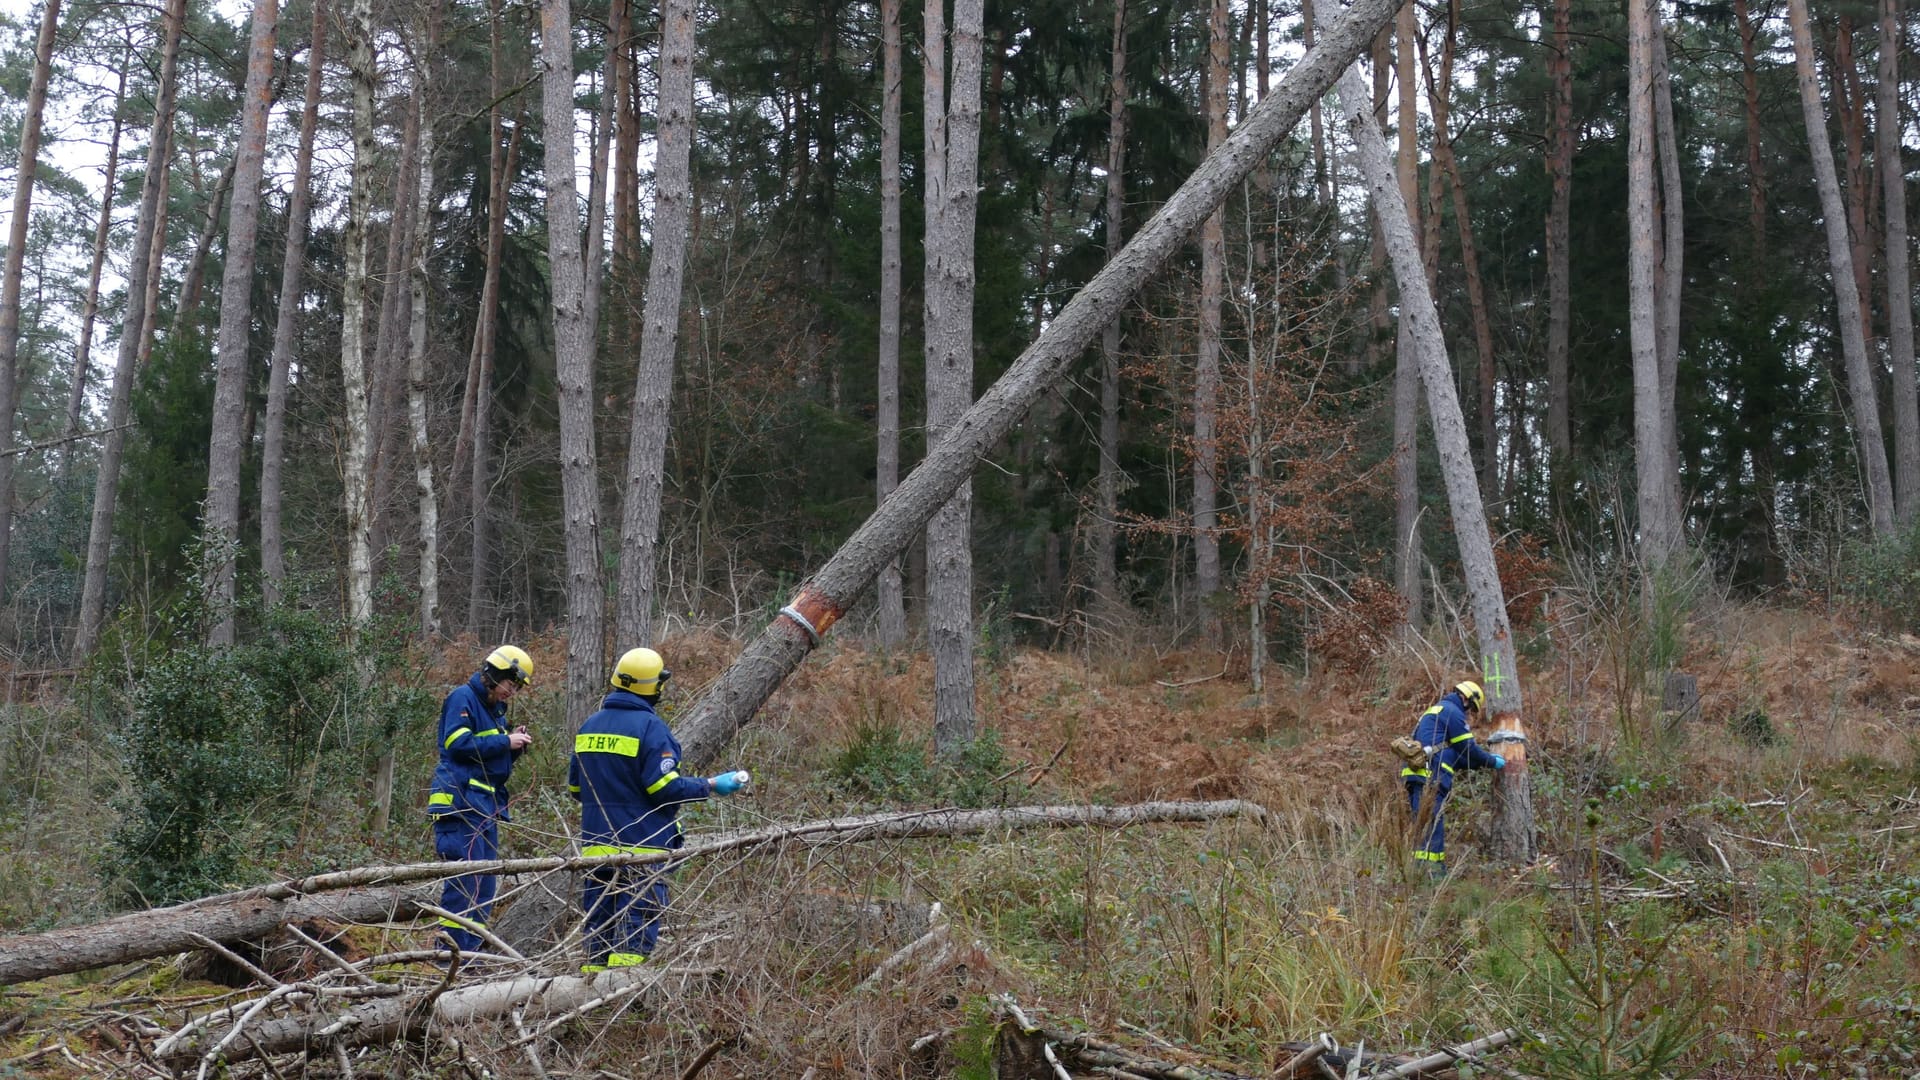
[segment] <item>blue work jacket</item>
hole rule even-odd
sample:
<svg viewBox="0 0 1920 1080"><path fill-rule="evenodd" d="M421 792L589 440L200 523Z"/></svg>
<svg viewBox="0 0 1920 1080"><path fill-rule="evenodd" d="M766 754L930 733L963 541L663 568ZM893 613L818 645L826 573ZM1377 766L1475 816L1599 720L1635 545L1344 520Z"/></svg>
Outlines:
<svg viewBox="0 0 1920 1080"><path fill-rule="evenodd" d="M1423 746L1439 748L1431 756L1428 768L1404 767L1400 774L1403 781L1425 783L1431 772L1436 774L1440 793L1449 792L1459 768L1489 768L1494 766L1493 755L1478 747L1469 728L1463 699L1457 690L1450 690L1421 716L1412 734Z"/></svg>
<svg viewBox="0 0 1920 1080"><path fill-rule="evenodd" d="M479 671L463 685L454 689L445 700L438 729L439 758L427 812L437 818L454 814L506 820L509 794L507 788L515 758L506 721L507 703L490 703Z"/></svg>
<svg viewBox="0 0 1920 1080"><path fill-rule="evenodd" d="M569 791L582 803L581 843L584 856L677 849L683 842L677 817L682 804L707 799L710 790L705 778L680 776L681 746L650 703L629 691L615 690L604 698L601 709L587 719L577 734L569 771Z"/></svg>

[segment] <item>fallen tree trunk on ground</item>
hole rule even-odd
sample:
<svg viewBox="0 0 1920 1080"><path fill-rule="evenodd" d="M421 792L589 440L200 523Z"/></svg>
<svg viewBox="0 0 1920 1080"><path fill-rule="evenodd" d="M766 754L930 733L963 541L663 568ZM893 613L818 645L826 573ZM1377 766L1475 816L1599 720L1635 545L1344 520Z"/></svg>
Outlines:
<svg viewBox="0 0 1920 1080"><path fill-rule="evenodd" d="M1121 827L1149 823L1195 823L1242 815L1265 819L1266 809L1243 799L1207 802L1162 802L1115 806L1035 806L982 810L947 809L838 818L722 834L672 853L586 857L559 857L365 867L280 882L59 931L0 939L0 986L196 949L195 934L222 943L264 935L292 920L316 918L340 922L369 922L412 917L428 893L393 887L469 873L528 874L686 860L794 843L844 843L1067 827Z"/></svg>

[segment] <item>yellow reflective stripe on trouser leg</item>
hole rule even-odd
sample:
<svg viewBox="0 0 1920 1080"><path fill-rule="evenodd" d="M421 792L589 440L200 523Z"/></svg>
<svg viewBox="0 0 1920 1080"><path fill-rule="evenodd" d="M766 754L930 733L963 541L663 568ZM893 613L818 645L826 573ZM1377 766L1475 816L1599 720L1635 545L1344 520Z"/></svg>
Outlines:
<svg viewBox="0 0 1920 1080"><path fill-rule="evenodd" d="M1413 854L1416 861L1424 861L1441 862L1446 860L1446 854L1441 852L1417 851Z"/></svg>
<svg viewBox="0 0 1920 1080"><path fill-rule="evenodd" d="M669 783L674 780L680 777L677 771L669 771L656 782L645 789L646 794L651 795L657 793Z"/></svg>
<svg viewBox="0 0 1920 1080"><path fill-rule="evenodd" d="M442 917L439 921L439 926L461 930L469 930L476 928L485 929L487 924L471 920L464 922L454 919Z"/></svg>
<svg viewBox="0 0 1920 1080"><path fill-rule="evenodd" d="M581 853L582 857L596 857L622 854L639 855L668 854L670 849L640 846L595 845L582 846Z"/></svg>
<svg viewBox="0 0 1920 1080"><path fill-rule="evenodd" d="M493 786L476 779L470 779L467 786L486 792L490 794L495 793L497 789Z"/></svg>
<svg viewBox="0 0 1920 1080"><path fill-rule="evenodd" d="M446 737L443 743L443 748L450 748L453 743L463 735L472 734L472 729L468 727L463 727L457 729Z"/></svg>
<svg viewBox="0 0 1920 1080"><path fill-rule="evenodd" d="M609 969L636 966L646 963L647 958L646 954L628 953L613 953L608 956L606 967Z"/></svg>
<svg viewBox="0 0 1920 1080"><path fill-rule="evenodd" d="M428 802L428 807L446 806L451 807L454 803L454 797L451 793L439 792L431 793Z"/></svg>

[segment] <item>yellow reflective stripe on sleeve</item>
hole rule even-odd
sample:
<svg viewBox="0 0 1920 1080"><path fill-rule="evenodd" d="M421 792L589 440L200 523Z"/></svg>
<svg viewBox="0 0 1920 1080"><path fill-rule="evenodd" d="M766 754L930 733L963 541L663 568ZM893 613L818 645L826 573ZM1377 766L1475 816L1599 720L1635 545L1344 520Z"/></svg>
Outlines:
<svg viewBox="0 0 1920 1080"><path fill-rule="evenodd" d="M496 788L477 779L470 779L467 786L489 793L496 793Z"/></svg>
<svg viewBox="0 0 1920 1080"><path fill-rule="evenodd" d="M575 740L574 749L575 753L608 753L638 758L640 750L640 740L636 737L607 734L578 734Z"/></svg>
<svg viewBox="0 0 1920 1080"><path fill-rule="evenodd" d="M591 975L603 972L607 970L607 966L603 964L583 964L580 969L583 974Z"/></svg>
<svg viewBox="0 0 1920 1080"><path fill-rule="evenodd" d="M1442 711L1440 706L1436 704L1428 709L1422 716L1429 716L1438 714Z"/></svg>
<svg viewBox="0 0 1920 1080"><path fill-rule="evenodd" d="M441 806L452 806L454 802L454 797L452 793L438 792L430 794L428 802L428 807Z"/></svg>
<svg viewBox="0 0 1920 1080"><path fill-rule="evenodd" d="M668 849L640 846L594 845L582 846L581 853L582 857L595 857L624 854L639 855L668 854Z"/></svg>
<svg viewBox="0 0 1920 1080"><path fill-rule="evenodd" d="M677 771L669 771L659 780L645 789L646 794L651 795L657 793L669 783L673 780L679 778Z"/></svg>
<svg viewBox="0 0 1920 1080"><path fill-rule="evenodd" d="M467 727L458 728L448 736L443 744L443 748L450 748L453 743L463 735L472 734L472 729Z"/></svg>
<svg viewBox="0 0 1920 1080"><path fill-rule="evenodd" d="M497 728L491 728L486 730L475 732L476 737L486 737L498 735L503 733Z"/></svg>
<svg viewBox="0 0 1920 1080"><path fill-rule="evenodd" d="M606 967L609 969L636 966L646 963L647 956L643 954L627 953L613 953L608 956Z"/></svg>
<svg viewBox="0 0 1920 1080"><path fill-rule="evenodd" d="M1450 773L1456 773L1457 771L1452 765L1444 762L1442 762L1440 766Z"/></svg>
<svg viewBox="0 0 1920 1080"><path fill-rule="evenodd" d="M1423 769L1417 769L1410 767L1404 767L1400 775L1404 778L1407 777L1416 777L1425 778L1430 776L1429 770Z"/></svg>
<svg viewBox="0 0 1920 1080"><path fill-rule="evenodd" d="M1470 730L1450 739L1449 742L1456 744L1474 738Z"/></svg>
<svg viewBox="0 0 1920 1080"><path fill-rule="evenodd" d="M579 794L582 788L578 785L568 785L568 791L572 794Z"/></svg>

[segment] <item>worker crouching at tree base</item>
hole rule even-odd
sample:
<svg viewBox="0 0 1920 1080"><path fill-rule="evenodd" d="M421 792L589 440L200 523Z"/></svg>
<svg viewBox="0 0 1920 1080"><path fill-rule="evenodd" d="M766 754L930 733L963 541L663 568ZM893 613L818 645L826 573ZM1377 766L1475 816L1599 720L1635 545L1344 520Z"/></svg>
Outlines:
<svg viewBox="0 0 1920 1080"><path fill-rule="evenodd" d="M1400 771L1408 795L1415 838L1414 859L1428 863L1435 878L1446 874L1443 810L1459 768L1505 768L1505 758L1479 748L1469 727L1469 717L1479 713L1484 703L1483 689L1475 682L1463 681L1455 685L1419 718L1412 736L1427 752L1426 768L1410 763Z"/></svg>
<svg viewBox="0 0 1920 1080"><path fill-rule="evenodd" d="M439 725L439 759L427 808L433 822L436 855L445 860L491 860L499 857L498 824L508 818L509 783L515 760L533 740L524 725L507 731L508 701L532 679L534 665L529 655L518 646L504 645L490 653L469 680L446 696ZM497 886L494 874L467 874L444 881L440 907L484 927L488 921ZM444 917L439 947L474 953L483 949L483 939L469 927Z"/></svg>
<svg viewBox="0 0 1920 1080"><path fill-rule="evenodd" d="M669 675L658 652L640 647L621 655L610 681L615 688L577 733L569 774L569 790L581 803L580 854L591 857L618 854L661 854L681 848L683 841L678 815L682 804L736 793L749 779L743 770L706 778L680 775L681 747L655 709ZM595 868L585 875L583 893L588 973L643 963L657 944L660 918L667 904L669 863L654 863L632 866Z"/></svg>

